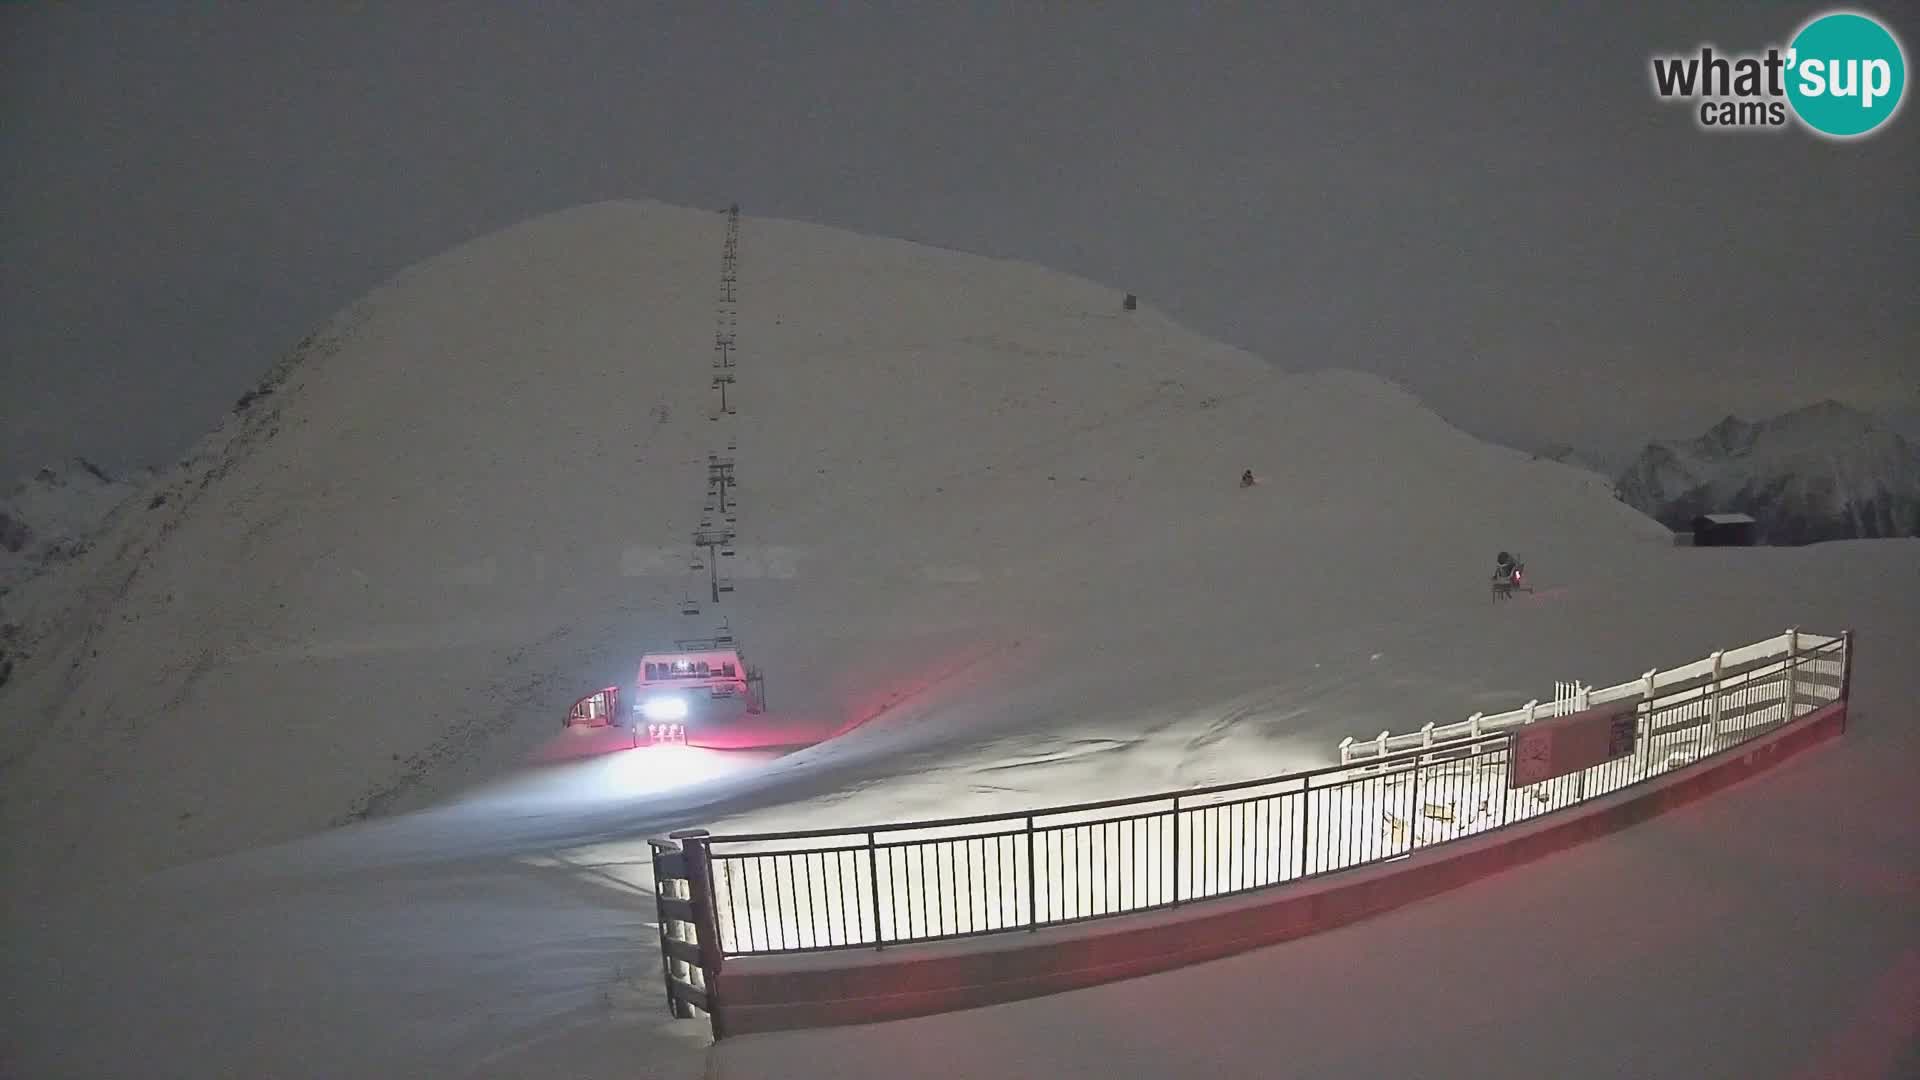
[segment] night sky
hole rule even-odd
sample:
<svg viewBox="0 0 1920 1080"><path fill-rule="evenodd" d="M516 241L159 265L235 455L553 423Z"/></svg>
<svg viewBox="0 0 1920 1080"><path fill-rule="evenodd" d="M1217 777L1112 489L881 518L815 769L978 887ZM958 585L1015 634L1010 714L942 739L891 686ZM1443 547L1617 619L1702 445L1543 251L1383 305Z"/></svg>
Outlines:
<svg viewBox="0 0 1920 1080"><path fill-rule="evenodd" d="M0 480L76 453L115 469L164 462L213 425L270 364L336 310L410 263L532 215L605 198L640 197L806 220L1036 262L1129 289L1203 333L1252 350L1288 370L1344 365L1396 378L1468 431L1523 445L1562 441L1611 459L1651 438L1694 434L1729 411L1756 417L1824 397L1920 416L1920 116L1910 100L1887 129L1862 142L1829 143L1796 128L1731 135L1702 134L1687 105L1655 101L1647 70L1651 54L1780 45L1822 5L1722 2L1579 5L1354 3L1301 14L1254 4L1194 16L1176 4L734 6L589 4L63 5L27 0L0 7ZM1865 7L1894 25L1913 62L1920 26L1913 7Z"/></svg>

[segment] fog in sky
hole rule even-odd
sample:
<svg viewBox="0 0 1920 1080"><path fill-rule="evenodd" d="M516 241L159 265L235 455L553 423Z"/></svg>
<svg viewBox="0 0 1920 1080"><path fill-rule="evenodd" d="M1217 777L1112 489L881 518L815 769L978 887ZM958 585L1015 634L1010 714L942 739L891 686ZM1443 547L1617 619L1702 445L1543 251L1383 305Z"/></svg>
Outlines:
<svg viewBox="0 0 1920 1080"><path fill-rule="evenodd" d="M212 426L270 364L332 313L408 264L518 220L584 202L631 196L806 220L1040 263L1130 289L1200 331L1259 353L1286 370L1348 365L1398 379L1463 428L1521 446L1563 441L1611 457L1652 437L1691 435L1729 411L1755 417L1827 396L1887 411L1920 407L1920 114L1910 100L1889 128L1861 143L1828 143L1797 129L1712 137L1650 91L1650 54L1778 45L1823 5L1719 3L1207 5L1204 16L1172 3L997 5L454 4L78 5L28 1L0 6L0 360L0 479L74 452L113 468L163 463ZM1913 7L1867 6L1892 22L1914 58L1920 23Z"/></svg>

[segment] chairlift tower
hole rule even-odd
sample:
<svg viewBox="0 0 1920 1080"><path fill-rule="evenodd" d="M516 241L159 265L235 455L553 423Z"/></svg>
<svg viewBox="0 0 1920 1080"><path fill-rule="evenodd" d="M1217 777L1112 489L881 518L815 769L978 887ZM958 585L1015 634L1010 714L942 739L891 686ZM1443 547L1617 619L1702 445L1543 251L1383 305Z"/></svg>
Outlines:
<svg viewBox="0 0 1920 1080"><path fill-rule="evenodd" d="M694 533L694 543L697 548L706 549L709 553L705 559L709 572L711 601L718 604L721 594L734 591L734 587L730 580L721 578L718 573L718 557L732 557L736 553L731 545L735 535L732 529L703 529Z"/></svg>
<svg viewBox="0 0 1920 1080"><path fill-rule="evenodd" d="M716 509L723 514L730 512L726 492L738 483L733 476L734 461L730 458L721 458L716 455L709 455L708 470L709 495L713 500L708 509Z"/></svg>

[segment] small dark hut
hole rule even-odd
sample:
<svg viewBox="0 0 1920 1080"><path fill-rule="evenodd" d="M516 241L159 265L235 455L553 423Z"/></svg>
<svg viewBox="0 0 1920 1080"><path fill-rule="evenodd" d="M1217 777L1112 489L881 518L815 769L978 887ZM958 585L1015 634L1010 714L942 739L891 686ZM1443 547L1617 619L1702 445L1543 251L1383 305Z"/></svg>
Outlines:
<svg viewBox="0 0 1920 1080"><path fill-rule="evenodd" d="M1693 546L1699 547L1722 546L1754 546L1757 542L1758 525L1754 517L1741 513L1711 513L1697 516L1692 520Z"/></svg>

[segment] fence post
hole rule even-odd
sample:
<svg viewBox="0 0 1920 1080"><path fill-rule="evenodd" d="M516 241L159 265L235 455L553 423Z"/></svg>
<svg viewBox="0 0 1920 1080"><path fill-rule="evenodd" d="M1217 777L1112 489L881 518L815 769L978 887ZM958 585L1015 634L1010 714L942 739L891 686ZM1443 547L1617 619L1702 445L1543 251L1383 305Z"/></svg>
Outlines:
<svg viewBox="0 0 1920 1080"><path fill-rule="evenodd" d="M1500 796L1501 810L1500 825L1503 827L1511 822L1510 801L1513 789L1510 782L1504 782L1512 777L1515 764L1515 755L1519 733L1509 730L1506 734L1504 745L1506 761L1505 775L1500 786ZM1528 707L1528 723L1532 720L1532 701Z"/></svg>
<svg viewBox="0 0 1920 1080"><path fill-rule="evenodd" d="M1717 746L1720 739L1723 707L1721 686L1724 650L1716 650L1710 655L1711 667L1710 698L1709 711L1710 749Z"/></svg>
<svg viewBox="0 0 1920 1080"><path fill-rule="evenodd" d="M1385 757L1388 752L1388 742L1390 735L1389 731L1384 730L1378 734L1376 750L1376 757Z"/></svg>
<svg viewBox="0 0 1920 1080"><path fill-rule="evenodd" d="M1410 802L1407 818L1407 852L1417 849L1420 824L1423 816L1422 787L1423 774L1426 762L1424 756L1417 755L1414 760ZM1429 736L1433 725L1430 721L1424 730Z"/></svg>
<svg viewBox="0 0 1920 1080"><path fill-rule="evenodd" d="M1797 627L1789 627L1786 632L1786 668L1784 722L1791 722L1796 716L1796 694L1798 641Z"/></svg>
<svg viewBox="0 0 1920 1080"><path fill-rule="evenodd" d="M1482 734L1481 721L1483 716L1483 712L1476 712L1469 717L1470 733L1470 738L1478 738Z"/></svg>
<svg viewBox="0 0 1920 1080"><path fill-rule="evenodd" d="M1421 729L1423 748L1429 748L1433 746L1433 733L1435 726L1434 721L1429 721Z"/></svg>
<svg viewBox="0 0 1920 1080"><path fill-rule="evenodd" d="M1027 861L1029 884L1028 892L1030 923L1030 932L1038 930L1037 889L1038 869L1036 859L1035 835L1033 825L1033 818L1030 814L1026 819Z"/></svg>
<svg viewBox="0 0 1920 1080"><path fill-rule="evenodd" d="M1842 661L1843 669L1841 675L1840 700L1847 700L1850 695L1851 678L1854 665L1854 632L1850 629L1842 631Z"/></svg>
<svg viewBox="0 0 1920 1080"><path fill-rule="evenodd" d="M1849 719L1847 702L1849 698L1854 657L1853 630L1842 630L1842 663L1841 684L1839 692L1839 699L1842 703L1841 711L1842 717L1842 730L1844 731Z"/></svg>
<svg viewBox="0 0 1920 1080"><path fill-rule="evenodd" d="M1179 887L1181 858L1181 819L1179 798L1176 794L1173 800L1172 827L1172 863L1171 872L1172 904L1177 906L1180 902L1180 891Z"/></svg>
<svg viewBox="0 0 1920 1080"><path fill-rule="evenodd" d="M881 908L877 854L876 835L871 829L867 834L867 843L872 899L871 912L874 923L875 946L877 951L884 949L885 941L881 921Z"/></svg>
<svg viewBox="0 0 1920 1080"><path fill-rule="evenodd" d="M1641 691L1645 710L1635 709L1641 712L1641 719L1644 729L1637 740L1643 767L1648 765L1652 758L1652 743L1654 724L1654 710L1655 678L1658 673L1658 668L1647 670L1643 675Z"/></svg>
<svg viewBox="0 0 1920 1080"><path fill-rule="evenodd" d="M705 997L705 1007L715 1040L725 1037L725 1028L720 1008L718 978L722 968L722 949L717 929L717 918L712 886L710 835L705 829L690 829L669 833L669 839L679 841L688 891L686 902L689 906Z"/></svg>
<svg viewBox="0 0 1920 1080"><path fill-rule="evenodd" d="M1531 724L1535 722L1538 703L1538 699L1528 700L1524 707L1525 713L1523 722L1526 724Z"/></svg>
<svg viewBox="0 0 1920 1080"><path fill-rule="evenodd" d="M684 944L684 939L676 936L671 929L676 920L667 915L667 900L681 898L667 895L672 881L681 880L684 873L684 856L681 846L673 840L648 839L652 854L655 887L657 923L664 984L667 994L670 1012L676 1019L693 1019L693 1008L675 988L679 973L676 966L687 967L691 966L669 942Z"/></svg>
<svg viewBox="0 0 1920 1080"><path fill-rule="evenodd" d="M1351 749L1355 741L1351 735L1342 739L1339 745L1340 759L1342 765L1348 765L1351 761Z"/></svg>

